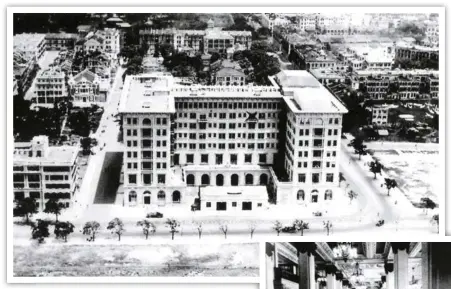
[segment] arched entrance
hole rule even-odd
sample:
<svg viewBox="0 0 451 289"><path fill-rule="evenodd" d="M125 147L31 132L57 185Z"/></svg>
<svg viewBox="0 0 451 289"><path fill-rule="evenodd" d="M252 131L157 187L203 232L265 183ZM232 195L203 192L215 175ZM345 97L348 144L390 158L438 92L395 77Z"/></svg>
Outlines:
<svg viewBox="0 0 451 289"><path fill-rule="evenodd" d="M312 190L311 195L311 202L313 203L317 203L318 201L318 191L316 190Z"/></svg>
<svg viewBox="0 0 451 289"><path fill-rule="evenodd" d="M304 201L305 199L305 192L303 190L299 190L297 193L297 200L300 201Z"/></svg>
<svg viewBox="0 0 451 289"><path fill-rule="evenodd" d="M195 179L194 175L190 174L188 174L187 177L187 185L193 186L194 184L195 186Z"/></svg>
<svg viewBox="0 0 451 289"><path fill-rule="evenodd" d="M224 176L222 174L218 174L216 177L216 186L223 186L224 184Z"/></svg>
<svg viewBox="0 0 451 289"><path fill-rule="evenodd" d="M267 185L268 183L268 175L266 174L261 174L260 177L260 185Z"/></svg>
<svg viewBox="0 0 451 289"><path fill-rule="evenodd" d="M151 193L149 191L145 191L143 194L143 202L146 206L147 205L151 204Z"/></svg>
<svg viewBox="0 0 451 289"><path fill-rule="evenodd" d="M231 177L231 186L238 186L239 182L239 176L237 174L233 174Z"/></svg>
<svg viewBox="0 0 451 289"><path fill-rule="evenodd" d="M180 203L181 201L181 194L180 192L176 190L176 192L175 190L172 194L172 202L175 203Z"/></svg>
<svg viewBox="0 0 451 289"><path fill-rule="evenodd" d="M204 185L209 185L210 183L210 179L209 175L205 174L203 174L201 178L201 184Z"/></svg>
<svg viewBox="0 0 451 289"><path fill-rule="evenodd" d="M137 200L137 193L135 191L131 191L130 193L129 191L129 204L134 206L135 204L136 206Z"/></svg>
<svg viewBox="0 0 451 289"><path fill-rule="evenodd" d="M166 196L164 191L159 191L157 195L158 205L160 206L164 206L166 202Z"/></svg>
<svg viewBox="0 0 451 289"><path fill-rule="evenodd" d="M253 185L253 175L251 174L247 174L245 177L245 184L248 185Z"/></svg>
<svg viewBox="0 0 451 289"><path fill-rule="evenodd" d="M332 200L333 196L332 190L329 189L325 191L325 200Z"/></svg>

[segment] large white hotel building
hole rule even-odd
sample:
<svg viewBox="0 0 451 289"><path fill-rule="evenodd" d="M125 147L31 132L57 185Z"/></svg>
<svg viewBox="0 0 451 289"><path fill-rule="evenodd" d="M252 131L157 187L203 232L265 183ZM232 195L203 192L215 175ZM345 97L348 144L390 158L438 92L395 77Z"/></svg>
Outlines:
<svg viewBox="0 0 451 289"><path fill-rule="evenodd" d="M123 138L125 146L123 170L124 174L124 205L160 205L182 203L199 196L201 210L254 210L261 207L271 199L279 204L304 203L320 203L331 200L339 187L339 164L342 115L347 112L342 103L306 71L283 71L271 78L272 86L185 86L177 85L170 74L160 73L127 76L121 98L119 111L123 118Z"/></svg>

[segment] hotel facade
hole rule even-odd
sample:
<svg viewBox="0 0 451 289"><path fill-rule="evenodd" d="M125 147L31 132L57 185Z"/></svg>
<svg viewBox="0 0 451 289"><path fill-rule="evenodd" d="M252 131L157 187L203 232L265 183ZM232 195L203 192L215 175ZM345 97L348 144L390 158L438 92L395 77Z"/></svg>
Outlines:
<svg viewBox="0 0 451 289"><path fill-rule="evenodd" d="M173 77L167 73L127 76L121 98L119 111L123 119L123 139L125 146L123 170L124 174L124 205L163 205L181 203L194 198L199 198L203 208L222 210L252 210L264 207L265 202L248 191L261 191L265 198L281 204L303 203L319 203L332 200L334 192L339 190L338 164L339 160L342 115L347 112L344 106L307 71L283 71L271 78L272 86L199 86L182 86L175 84ZM211 187L218 187L216 192L211 192Z"/></svg>

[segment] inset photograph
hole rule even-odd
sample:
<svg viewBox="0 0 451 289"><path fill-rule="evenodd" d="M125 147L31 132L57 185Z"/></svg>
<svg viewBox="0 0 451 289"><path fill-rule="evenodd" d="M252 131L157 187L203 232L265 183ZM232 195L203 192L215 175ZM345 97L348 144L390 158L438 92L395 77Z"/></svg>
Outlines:
<svg viewBox="0 0 451 289"><path fill-rule="evenodd" d="M14 246L14 277L115 277L119 276L126 277L259 277L259 244L239 244L225 244L181 245L154 245L150 246L110 245L80 245L66 246L62 245L50 246L37 245L33 246Z"/></svg>
<svg viewBox="0 0 451 289"><path fill-rule="evenodd" d="M429 242L343 242L339 243L327 242L282 242L278 243L266 243L266 289L405 289L440 289L451 288L451 267L448 260L451 255L451 243Z"/></svg>

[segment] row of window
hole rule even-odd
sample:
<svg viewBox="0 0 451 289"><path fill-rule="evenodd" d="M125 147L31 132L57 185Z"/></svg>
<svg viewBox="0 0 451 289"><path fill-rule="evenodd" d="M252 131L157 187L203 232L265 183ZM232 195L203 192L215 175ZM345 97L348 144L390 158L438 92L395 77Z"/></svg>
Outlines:
<svg viewBox="0 0 451 289"><path fill-rule="evenodd" d="M298 153L298 157L308 157L309 155L309 151L299 151ZM313 151L313 157L323 157L323 154L321 150L317 151ZM326 152L326 157L336 157L336 151L331 151L333 152Z"/></svg>
<svg viewBox="0 0 451 289"><path fill-rule="evenodd" d="M195 180L195 176L192 174L188 174L186 178L186 182L188 186L193 186L198 185ZM261 176L257 179L259 185L267 185L268 183L268 174L264 173L260 175ZM224 184L224 175L220 174L217 174L215 178L215 185L218 186L223 186ZM201 177L201 185L213 185L210 181L210 176L207 174L203 174ZM230 178L230 182L231 186L238 186L239 184L239 175L237 174L233 174ZM256 185L254 182L254 175L252 174L246 174L245 177L245 184L248 185Z"/></svg>
<svg viewBox="0 0 451 289"><path fill-rule="evenodd" d="M311 182L314 183L319 183L320 181L320 174L318 173L312 173L311 176ZM298 174L298 182L303 183L307 182L306 181L306 174L304 173L300 174ZM334 180L334 174L332 173L327 173L326 176L326 182L333 182Z"/></svg>
<svg viewBox="0 0 451 289"><path fill-rule="evenodd" d="M209 118L215 118L224 119L229 119L246 118L249 116L249 112L245 113L228 113L228 118L227 117L227 113L216 113L210 112L208 115ZM200 120L206 120L207 114L203 113L198 114L194 112L192 113L178 113L178 117L181 118L187 118L192 119L196 119L199 117ZM277 117L277 113L258 113L258 119L275 118Z"/></svg>
<svg viewBox="0 0 451 289"><path fill-rule="evenodd" d="M181 138L197 139L197 138L201 139L212 138L226 139L226 136L228 136L228 139L236 139L234 138L242 139L246 139L246 135L247 135L247 139L265 139L265 133L236 133L238 134L233 133L229 133L228 135L224 133L217 133L219 134L213 133L188 133L178 133L178 137ZM279 138L278 137L278 133L266 133L266 139L270 138L275 139Z"/></svg>
<svg viewBox="0 0 451 289"><path fill-rule="evenodd" d="M223 154L215 154L215 165L219 165L223 164ZM263 164L267 162L267 155L268 154L262 153L258 155L258 159L259 163L263 163ZM230 164L237 164L238 156L237 154L230 154L230 158L229 160ZM186 161L189 165L194 163L194 154L186 154ZM208 164L209 162L209 154L201 154L201 163ZM250 164L252 163L252 154L244 154L244 162ZM176 160L180 159L178 154L173 158Z"/></svg>
<svg viewBox="0 0 451 289"><path fill-rule="evenodd" d="M324 130L321 128L316 128L314 129L313 130L313 135L316 136L323 136ZM299 132L299 136L309 136L310 134L310 129L300 129ZM326 135L331 136L333 135L336 136L338 135L338 129L328 129L327 132L328 134Z"/></svg>
<svg viewBox="0 0 451 289"><path fill-rule="evenodd" d="M191 149L189 150L204 149L211 148L216 149L216 148L225 150L226 148L231 149L238 149L242 148L253 149L276 149L277 147L277 143L273 142L273 143L268 142L266 143L257 143L257 146L255 146L255 143L227 143L229 144L222 143L216 144L218 143L206 143L208 144L202 143L198 144L194 143L189 143L183 142L185 143L178 143L177 146L178 149Z"/></svg>
<svg viewBox="0 0 451 289"><path fill-rule="evenodd" d="M129 117L127 118L126 119L126 124L129 125L138 125L138 118L133 118ZM156 120L156 124L159 125L167 125L167 118L158 118L157 116ZM151 120L147 118L144 118L142 121L142 125L151 125Z"/></svg>
<svg viewBox="0 0 451 289"><path fill-rule="evenodd" d="M316 147L322 147L324 144L325 143L321 140L314 140L313 142L313 146ZM302 147L308 147L309 145L309 141L307 140L300 140L299 142L299 146ZM337 140L332 141L328 140L327 142L327 146L337 146Z"/></svg>
<svg viewBox="0 0 451 289"><path fill-rule="evenodd" d="M277 123L275 122L269 122L265 124L264 122L260 122L256 125L255 123L243 123L239 122L241 123L228 123L228 127L229 129L244 128L248 127L250 129L254 129L257 127L260 129L269 128L277 128ZM207 128L207 124L205 123L189 123L185 122L181 123L179 122L177 125L178 128L201 129L205 129ZM228 128L226 123L208 123L208 127L209 128L215 128L224 129Z"/></svg>
<svg viewBox="0 0 451 289"><path fill-rule="evenodd" d="M137 184L137 174L128 174L128 183L131 184ZM158 184L165 184L166 182L166 175L164 174L157 174L157 178ZM146 184L150 184L151 182L151 174L143 174L143 183Z"/></svg>
<svg viewBox="0 0 451 289"><path fill-rule="evenodd" d="M311 167L315 169L316 168L322 168L322 162L320 161L313 161L311 162L312 166ZM298 162L298 168L307 168L308 166L308 162ZM326 167L329 168L334 168L335 166L335 162L326 162Z"/></svg>
<svg viewBox="0 0 451 289"><path fill-rule="evenodd" d="M176 102L175 105L176 109L234 109L279 109L280 107L279 103L255 102L236 102L232 103L222 102Z"/></svg>

